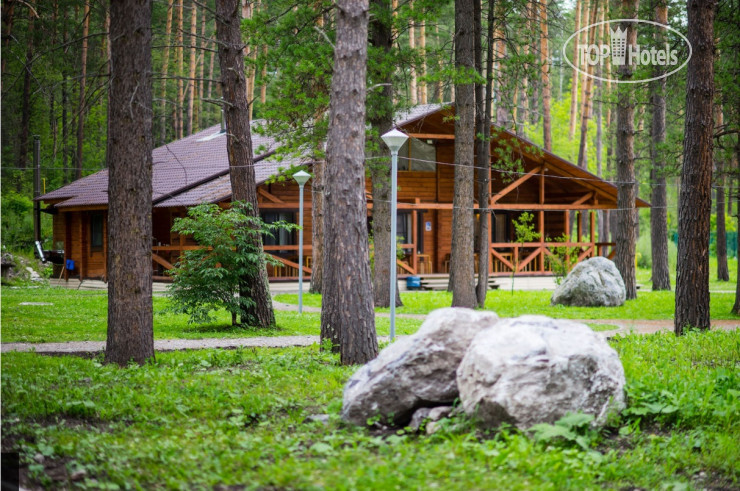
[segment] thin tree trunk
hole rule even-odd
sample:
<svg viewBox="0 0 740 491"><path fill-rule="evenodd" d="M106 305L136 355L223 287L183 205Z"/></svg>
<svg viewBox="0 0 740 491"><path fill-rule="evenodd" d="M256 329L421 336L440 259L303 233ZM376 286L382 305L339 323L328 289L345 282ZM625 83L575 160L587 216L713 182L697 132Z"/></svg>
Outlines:
<svg viewBox="0 0 740 491"><path fill-rule="evenodd" d="M618 88L617 125L617 181L618 193L617 206L616 253L614 261L624 281L627 299L636 299L635 255L636 251L637 214L635 207L636 195L635 159L634 154L634 97L632 89L623 83ZM627 29L627 49L635 49L637 33L633 22L621 22L621 29ZM639 0L622 0L622 18L635 18ZM620 67L619 73L621 81L632 79L634 69L631 65L626 64Z"/></svg>
<svg viewBox="0 0 740 491"><path fill-rule="evenodd" d="M255 71L253 63L249 63L247 70L246 86L247 88L247 98L249 105L249 119L252 120L253 114L254 89L255 83ZM253 0L242 0L242 14L245 19L251 19L253 14L253 6L251 2ZM253 61L256 59L256 49L248 44L244 48L244 58Z"/></svg>
<svg viewBox="0 0 740 491"><path fill-rule="evenodd" d="M216 29L217 33L219 61L221 68L221 84L224 101L224 110L227 133L227 144L233 200L251 204L250 212L252 216L259 217L259 213L249 115L240 24L239 0L216 0ZM267 275L266 265L263 263L257 272L240 279L240 296L252 298L253 305L242 308L241 315L242 324L264 327L274 326L275 322ZM253 245L262 250L262 237L256 236Z"/></svg>
<svg viewBox="0 0 740 491"><path fill-rule="evenodd" d="M167 143L167 127L166 123L167 101L167 84L169 64L170 39L172 26L173 4L173 0L168 0L167 17L165 29L165 45L163 55L161 89L162 99L160 105L161 105L160 126L160 144L164 144Z"/></svg>
<svg viewBox="0 0 740 491"><path fill-rule="evenodd" d="M478 248L479 254L478 283L476 287L477 306L484 309L488 287L488 276L490 249L489 211L490 199L490 143L489 136L491 132L492 76L493 45L489 41L486 59L485 87L476 85L476 102L476 123L478 127L478 133L485 136L478 141L478 190L480 214L479 219L479 237ZM487 39L492 39L493 33L495 0L489 0ZM476 68L480 71L483 65L482 47L480 43L481 35L476 35ZM476 18L476 27L482 30L480 18Z"/></svg>
<svg viewBox="0 0 740 491"><path fill-rule="evenodd" d="M182 139L184 135L184 120L183 116L184 98L184 88L183 84L184 70L184 57L183 40L184 18L184 0L178 0L178 22L176 38L177 74L177 94L176 117L176 134L178 139Z"/></svg>
<svg viewBox="0 0 740 491"><path fill-rule="evenodd" d="M716 184L715 190L716 196L716 244L717 266L717 275L718 281L729 281L729 276L725 220L725 189L724 185L725 181L723 157L717 152L715 152ZM721 104L715 104L714 109L714 115L715 127L721 127L723 124L723 113Z"/></svg>
<svg viewBox="0 0 740 491"><path fill-rule="evenodd" d="M117 0L110 4L112 71L110 97L109 177L108 182L109 203L108 226L108 323L105 362L125 365L132 361L141 364L154 359L152 295L152 220L152 127L151 0Z"/></svg>
<svg viewBox="0 0 740 491"><path fill-rule="evenodd" d="M737 217L737 225L736 230L738 230L737 237L737 250L738 252L736 286L736 296L734 304L731 311L732 314L740 315L740 189L736 188L735 201L738 212ZM735 149L735 167L736 175L740 175L740 140L737 139ZM736 106L740 106L740 101L736 101ZM733 196L731 192L730 196Z"/></svg>
<svg viewBox="0 0 740 491"><path fill-rule="evenodd" d="M82 178L83 160L84 125L85 119L85 94L86 86L87 64L88 40L90 12L90 5L88 1L85 1L83 13L82 41L81 54L81 66L79 90L79 100L77 112L77 139L76 162L76 179Z"/></svg>
<svg viewBox="0 0 740 491"><path fill-rule="evenodd" d="M679 201L678 236L678 255L674 326L676 335L681 335L687 327L706 329L710 328L709 261L709 242L711 207L711 187L713 143L712 105L714 101L714 20L717 4L716 0L687 0L688 20L688 40L693 49L693 54L687 65L685 128L684 136L683 161Z"/></svg>
<svg viewBox="0 0 740 491"><path fill-rule="evenodd" d="M23 70L24 74L23 95L21 111L21 128L19 140L18 159L18 166L21 170L26 168L29 143L31 111L30 103L31 99L32 62L34 49L34 19L35 15L33 11L29 8L28 21L28 25L26 34L27 42L26 57ZM22 188L22 180L18 179L16 187L17 191L21 192Z"/></svg>
<svg viewBox="0 0 740 491"><path fill-rule="evenodd" d="M585 79L583 86L582 109L581 114L580 137L578 160L577 162L578 166L584 169L588 168L587 158L588 140L588 122L591 116L592 106L592 97L593 77L589 75L593 73L593 68L589 63L585 68L589 76ZM598 0L593 0L590 14L589 25L592 25L596 23L599 7ZM596 28L591 27L588 33L588 45L595 45ZM583 214L584 218L587 214Z"/></svg>
<svg viewBox="0 0 740 491"><path fill-rule="evenodd" d="M603 153L604 149L603 142L603 112L604 84L602 80L597 79L595 83L597 97L595 113L596 123L596 141L595 139L597 176L603 178ZM606 214L606 210L598 210L598 238L600 242L607 242ZM605 24L601 24L599 31L599 41L604 44ZM604 22L607 7L605 4L601 11L601 22ZM596 66L596 76L602 77L602 70L600 64Z"/></svg>
<svg viewBox="0 0 740 491"><path fill-rule="evenodd" d="M205 81L203 80L204 76L205 57L207 52L205 49L207 47L206 38L206 21L207 13L205 10L201 16L201 30L200 34L201 40L201 52L198 57L198 77L199 79L197 87L198 98L196 106L196 113L197 115L195 119L197 127L197 131L203 129L204 122L203 113L203 100Z"/></svg>
<svg viewBox="0 0 740 491"><path fill-rule="evenodd" d="M571 91L570 112L568 140L574 139L575 134L577 114L578 84L580 77L579 72L574 68L571 83ZM584 0L576 0L575 15L574 14L575 32L578 32L582 27L580 22L582 5ZM578 47L581 35L580 34L575 37L573 52L573 65L577 67L579 66Z"/></svg>
<svg viewBox="0 0 740 491"><path fill-rule="evenodd" d="M418 104L417 78L415 62L412 62L410 66L410 78L409 83L410 103L413 107ZM408 35L409 33L409 48L413 54L416 49L416 40L415 19L412 18L409 24ZM414 8L414 0L409 0L409 7L412 11Z"/></svg>
<svg viewBox="0 0 740 491"><path fill-rule="evenodd" d="M312 188L312 268L310 288L310 292L321 294L323 290L323 257L324 225L324 175L325 163L322 161L316 161L313 166L313 177L311 182Z"/></svg>
<svg viewBox="0 0 740 491"><path fill-rule="evenodd" d="M195 98L196 53L197 49L197 4L194 0L191 7L190 42L189 74L188 87L187 125L186 132L188 136L193 133L194 112Z"/></svg>
<svg viewBox="0 0 740 491"><path fill-rule="evenodd" d="M3 49L7 54L12 38L12 30L15 18L14 13L17 2L11 1L6 1L2 3L2 17L3 31L2 35ZM0 73L4 76L6 72L6 66L7 56L2 56L1 68Z"/></svg>
<svg viewBox="0 0 740 491"><path fill-rule="evenodd" d="M419 41L420 45L420 53L421 59L420 76L424 77L426 74L426 24L423 20L420 26L420 37ZM428 100L428 89L426 81L419 81L420 104L427 104Z"/></svg>
<svg viewBox="0 0 740 491"><path fill-rule="evenodd" d="M332 232L324 235L324 275L325 279L321 323L322 339L334 340L338 333L341 364L363 364L377 356L378 348L375 327L366 220L364 152L365 138L365 111L368 21L368 0L336 0L336 40L327 144L327 166L333 170L325 175L325 229Z"/></svg>
<svg viewBox="0 0 740 491"><path fill-rule="evenodd" d="M369 161L368 165L371 177L373 202L372 221L374 251L373 272L373 284L374 306L379 307L390 307L390 288L391 262L390 251L392 240L390 229L391 212L390 207L391 191L390 187L391 181L390 163L388 159L388 150L384 142L378 138L374 143L373 147L378 149L378 157L386 157L376 161ZM392 86L393 68L377 60L371 66L370 78L384 84L379 98L373 98L374 109L369 119L370 125L379 137L391 130L393 121L393 90ZM392 36L391 25L384 23L385 15L374 16L370 24L370 41L375 50L382 54L383 59L389 59L392 46ZM388 0L372 0L375 12L391 9ZM396 287L396 306L402 306L399 291Z"/></svg>
<svg viewBox="0 0 740 491"><path fill-rule="evenodd" d="M547 0L540 0L540 11L541 33L540 43L541 55L542 87L543 111L543 146L546 151L552 151L551 121L550 108L551 91L550 84L550 65L548 45L547 5Z"/></svg>
<svg viewBox="0 0 740 491"><path fill-rule="evenodd" d="M455 88L456 109L454 158L456 162L454 184L451 261L450 259L452 294L453 292L452 306L474 308L477 303L474 279L474 190L473 186L474 178L475 95L473 83L456 83ZM455 67L458 72L472 73L475 69L474 54L474 3L480 0L455 0Z"/></svg>
<svg viewBox="0 0 740 491"><path fill-rule="evenodd" d="M666 79L653 80L650 85L651 95L652 118L651 131L652 135L650 148L652 164L651 173L651 200L652 204L651 215L651 234L652 278L653 290L671 290L668 255L667 216L667 193L665 171L666 164L665 153L660 147L664 144L666 136L666 101L665 97ZM667 25L667 4L661 0L655 7L655 20L660 24ZM662 46L665 28L659 27L656 33L656 45ZM655 64L653 76L657 77L664 73L663 67Z"/></svg>

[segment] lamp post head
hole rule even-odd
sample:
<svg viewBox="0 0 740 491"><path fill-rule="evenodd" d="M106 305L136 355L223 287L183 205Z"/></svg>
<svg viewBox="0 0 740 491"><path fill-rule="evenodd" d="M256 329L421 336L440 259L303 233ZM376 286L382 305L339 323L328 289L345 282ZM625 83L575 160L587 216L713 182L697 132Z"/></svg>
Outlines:
<svg viewBox="0 0 740 491"><path fill-rule="evenodd" d="M397 152L407 140L408 136L396 129L394 129L381 136L382 139L392 152Z"/></svg>
<svg viewBox="0 0 740 491"><path fill-rule="evenodd" d="M299 186L303 187L304 184L310 179L311 175L306 172L301 170L302 171L296 172L293 176L293 177L298 184Z"/></svg>

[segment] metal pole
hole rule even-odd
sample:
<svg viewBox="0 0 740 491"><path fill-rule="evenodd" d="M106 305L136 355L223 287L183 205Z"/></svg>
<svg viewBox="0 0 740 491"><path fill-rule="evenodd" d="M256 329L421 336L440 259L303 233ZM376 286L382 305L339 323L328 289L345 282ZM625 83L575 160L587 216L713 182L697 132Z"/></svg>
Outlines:
<svg viewBox="0 0 740 491"><path fill-rule="evenodd" d="M398 150L392 150L391 190L391 229L390 268L390 340L393 341L395 337L395 311L396 307L395 302L397 282L396 273L396 251L397 205L397 166Z"/></svg>
<svg viewBox="0 0 740 491"><path fill-rule="evenodd" d="M300 203L299 216L299 278L299 305L298 310L299 314L302 314L303 300L303 236L303 217L304 195L304 184L299 185L299 199Z"/></svg>

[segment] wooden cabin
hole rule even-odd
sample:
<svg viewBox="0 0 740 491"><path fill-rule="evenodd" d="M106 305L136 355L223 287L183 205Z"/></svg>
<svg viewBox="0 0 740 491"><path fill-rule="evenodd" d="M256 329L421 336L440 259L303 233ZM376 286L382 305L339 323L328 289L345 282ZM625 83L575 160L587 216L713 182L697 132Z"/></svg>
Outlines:
<svg viewBox="0 0 740 491"><path fill-rule="evenodd" d="M595 227L595 210L616 208L617 190L616 186L507 131L494 129L491 141L491 172L488 197L479 197L476 186L475 207L485 204L492 212L484 215L490 222L491 242L489 266L491 275L552 275L546 257L558 246L578 247L580 260L597 255L613 255L613 244L597 239ZM451 248L452 208L454 181L454 106L424 105L398 116L396 127L411 137L399 152L398 181L398 236L406 256L397 262L399 275L448 273ZM218 125L153 150L153 233L152 254L155 279L167 279L166 273L185 250L199 247L191 238L172 233L171 228L174 218L184 216L188 207L207 202L227 204L231 199L225 134ZM65 249L65 258L74 261L74 269L63 271L64 275L82 278L106 278L107 170L103 170L40 197L54 217L54 247ZM260 213L267 222L282 220L297 223L299 188L291 178L279 183L269 178L292 164L312 164L302 160L280 161L273 157L277 144L273 139L252 133ZM300 266L310 276L312 263L311 181L305 187L304 211L304 265L298 265L298 232L281 232L275 237L266 237L264 249L280 262L279 266L268 266L270 279L294 279ZM512 222L525 211L533 214L539 238L536 242L517 243ZM370 178L366 182L368 227L372 218L373 201ZM637 199L636 207L648 207L648 203ZM570 238L566 243L554 240L564 235Z"/></svg>

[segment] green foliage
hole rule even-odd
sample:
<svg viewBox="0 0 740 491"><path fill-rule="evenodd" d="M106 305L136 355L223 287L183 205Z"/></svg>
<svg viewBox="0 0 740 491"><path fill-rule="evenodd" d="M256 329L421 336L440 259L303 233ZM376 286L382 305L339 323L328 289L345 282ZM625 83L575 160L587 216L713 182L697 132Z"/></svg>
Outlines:
<svg viewBox="0 0 740 491"><path fill-rule="evenodd" d="M556 284L560 285L562 281L568 274L573 267L577 264L580 251L580 247L563 245L551 249L553 255L546 255L546 260L555 277ZM566 243L571 240L564 232L562 235L553 239L556 242Z"/></svg>
<svg viewBox="0 0 740 491"><path fill-rule="evenodd" d="M254 305L254 300L240 294L240 285L247 279L261 274L269 257L261 250L261 234L271 234L280 228L293 229L295 225L280 222L265 224L261 219L250 214L251 205L235 201L230 208L221 209L217 204L205 204L190 208L187 217L175 219L172 230L178 234L192 236L202 248L188 251L170 272L174 280L170 290L172 302L171 311L175 313L184 313L190 316L190 321L196 323L212 321L211 311L223 308L232 314L232 324L236 324L236 316L240 315L242 324L251 325L252 319L245 318L243 310Z"/></svg>
<svg viewBox="0 0 740 491"><path fill-rule="evenodd" d="M521 243L532 242L540 238L540 233L535 231L536 226L533 222L534 218L534 214L527 212L522 212L517 219L513 219L512 221L515 231L516 242Z"/></svg>
<svg viewBox="0 0 740 491"><path fill-rule="evenodd" d="M56 488L75 484L61 479L55 469L84 470L79 486L100 489L126 488L131 482L143 488L194 488L241 487L295 489L586 489L738 487L740 456L736 359L740 356L740 331L675 335L631 336L612 341L624 365L630 399L628 409L642 407L642 398L665 390L686 408L673 412L681 417L650 419L629 414L597 434L588 428L588 416L573 414L540 429L534 438L508 427L482 433L462 415L438 423L438 432L428 436L401 431L385 432L350 426L341 421L342 389L354 368L340 366L336 356L315 346L309 348L210 350L161 353L151 364L122 368L102 364L100 358L48 357L30 353L6 353L2 358L3 437L10 450L19 450L33 487ZM308 419L315 414L328 414L326 424ZM41 464L33 458L38 454L45 456Z"/></svg>

